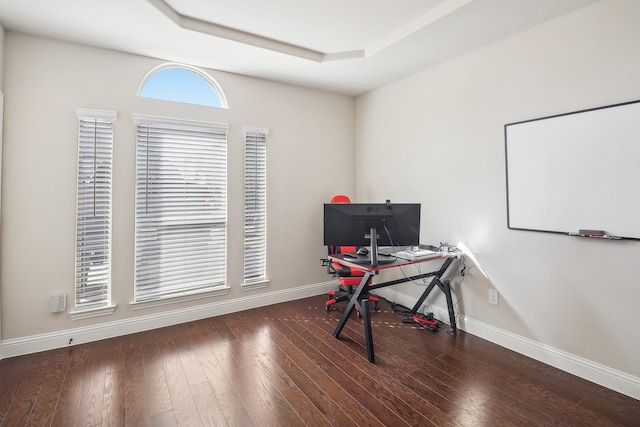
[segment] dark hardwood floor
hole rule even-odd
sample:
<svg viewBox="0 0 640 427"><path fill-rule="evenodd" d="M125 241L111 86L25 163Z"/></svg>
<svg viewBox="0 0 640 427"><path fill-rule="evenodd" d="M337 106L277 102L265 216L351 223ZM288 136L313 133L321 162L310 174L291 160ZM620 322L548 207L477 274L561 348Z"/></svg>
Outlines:
<svg viewBox="0 0 640 427"><path fill-rule="evenodd" d="M461 331L453 336L446 327L436 333L401 323L401 316L391 312L389 304L381 300L381 310L372 314L376 364L366 361L362 326L358 318L348 322L339 340L331 337L345 304L330 312L325 312L324 295L141 333L0 361L0 425L5 426L249 426L497 426L501 425L526 426L585 426L640 425L640 402L517 354Z"/></svg>

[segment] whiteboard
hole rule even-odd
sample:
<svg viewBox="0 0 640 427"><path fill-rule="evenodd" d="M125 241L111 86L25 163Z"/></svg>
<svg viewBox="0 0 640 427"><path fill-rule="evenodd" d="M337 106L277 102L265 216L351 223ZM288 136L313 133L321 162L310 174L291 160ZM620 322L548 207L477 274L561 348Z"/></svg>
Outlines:
<svg viewBox="0 0 640 427"><path fill-rule="evenodd" d="M508 228L515 229L564 233L576 233L582 229L603 230L609 235L640 240L640 100L626 103L519 122L505 125L505 141L507 196L507 216Z"/></svg>

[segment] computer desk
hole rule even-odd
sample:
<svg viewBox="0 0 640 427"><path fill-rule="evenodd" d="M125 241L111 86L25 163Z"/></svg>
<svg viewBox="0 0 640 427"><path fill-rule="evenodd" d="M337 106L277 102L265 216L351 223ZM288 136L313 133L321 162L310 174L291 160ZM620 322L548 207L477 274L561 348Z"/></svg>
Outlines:
<svg viewBox="0 0 640 427"><path fill-rule="evenodd" d="M420 259L411 261L402 259L397 259L391 263L379 263L377 267L366 264L357 263L344 258L344 254L335 254L328 257L331 261L347 266L353 269L358 269L365 272L360 283L354 292L333 334L334 338L338 338L350 316L357 304L364 326L368 362L375 363L371 322L369 308L369 299L360 299L360 295L366 295L368 291L430 277L434 277L408 314L416 314L422 304L436 286L443 292L446 298L451 331L455 333L457 329L450 284L448 281L440 281L453 260L462 256L461 252L446 252L440 256ZM381 271L388 269L411 266L443 259L446 260L438 270L406 277L377 284L369 284L370 279Z"/></svg>

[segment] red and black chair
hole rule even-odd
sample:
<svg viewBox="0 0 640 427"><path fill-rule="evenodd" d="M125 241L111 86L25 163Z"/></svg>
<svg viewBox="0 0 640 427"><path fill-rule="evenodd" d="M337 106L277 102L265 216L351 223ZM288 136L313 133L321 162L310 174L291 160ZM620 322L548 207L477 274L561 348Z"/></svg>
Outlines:
<svg viewBox="0 0 640 427"><path fill-rule="evenodd" d="M339 285L339 289L335 291L329 291L326 303L326 311L330 310L331 306L339 302L350 300L353 293L353 289L359 285L364 275L364 271L327 260L326 264L328 273L338 278ZM327 249L328 255L333 255L343 253L355 253L358 248L354 246L329 246ZM346 196L342 195L337 195L331 201L331 203L351 203L350 199ZM360 297L374 302L374 309L378 308L379 298L373 295L367 294Z"/></svg>

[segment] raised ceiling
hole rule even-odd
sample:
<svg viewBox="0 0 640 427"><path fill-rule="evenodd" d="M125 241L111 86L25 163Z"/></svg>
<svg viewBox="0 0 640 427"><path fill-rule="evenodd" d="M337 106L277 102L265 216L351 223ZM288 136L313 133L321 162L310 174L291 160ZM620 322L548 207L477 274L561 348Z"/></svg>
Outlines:
<svg viewBox="0 0 640 427"><path fill-rule="evenodd" d="M0 0L0 23L5 29L126 52L351 95L359 95L515 33L585 6L599 0Z"/></svg>

